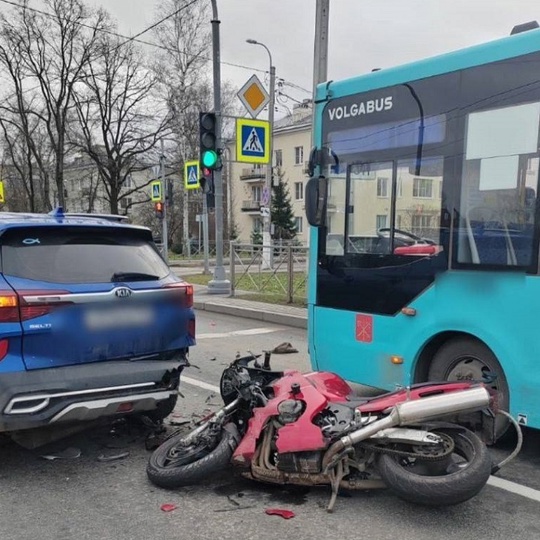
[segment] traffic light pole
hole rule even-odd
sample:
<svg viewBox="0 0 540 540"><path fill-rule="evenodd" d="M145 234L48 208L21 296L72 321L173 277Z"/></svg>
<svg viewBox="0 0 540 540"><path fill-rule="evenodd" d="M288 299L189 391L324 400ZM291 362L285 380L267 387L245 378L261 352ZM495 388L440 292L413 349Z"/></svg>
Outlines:
<svg viewBox="0 0 540 540"><path fill-rule="evenodd" d="M221 170L214 170L215 208L216 252L216 263L213 278L208 284L208 293L217 294L226 294L230 293L230 281L227 280L225 270L223 264L223 187ZM216 148L222 149L221 130L221 84L220 61L220 39L219 28L220 22L218 19L217 0L211 0L213 16L212 22L213 54L213 78L214 100L214 111L216 115Z"/></svg>
<svg viewBox="0 0 540 540"><path fill-rule="evenodd" d="M167 190L165 175L165 166L164 143L162 138L161 143L160 168L161 190L163 205L162 234L163 258L168 265L168 239L167 216L167 205L168 207L167 195L168 191Z"/></svg>

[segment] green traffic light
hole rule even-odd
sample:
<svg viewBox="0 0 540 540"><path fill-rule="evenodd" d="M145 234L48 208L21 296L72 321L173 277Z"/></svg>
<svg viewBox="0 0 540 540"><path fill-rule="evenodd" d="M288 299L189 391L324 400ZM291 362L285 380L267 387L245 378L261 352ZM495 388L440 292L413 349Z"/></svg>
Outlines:
<svg viewBox="0 0 540 540"><path fill-rule="evenodd" d="M217 164L218 160L218 156L216 152L212 150L208 150L203 153L202 162L204 166L210 168L210 169L214 168Z"/></svg>

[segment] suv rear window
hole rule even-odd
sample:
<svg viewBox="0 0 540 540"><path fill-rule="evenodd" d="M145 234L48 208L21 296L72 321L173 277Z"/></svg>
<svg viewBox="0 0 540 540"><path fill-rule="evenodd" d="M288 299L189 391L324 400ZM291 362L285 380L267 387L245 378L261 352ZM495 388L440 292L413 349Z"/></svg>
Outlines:
<svg viewBox="0 0 540 540"><path fill-rule="evenodd" d="M161 279L169 274L169 269L152 244L139 231L119 228L73 228L63 227L54 229L42 228L26 228L7 231L1 238L3 271L6 275L35 280L57 283L94 283L111 282L113 275L124 274L146 274L154 277L148 279Z"/></svg>

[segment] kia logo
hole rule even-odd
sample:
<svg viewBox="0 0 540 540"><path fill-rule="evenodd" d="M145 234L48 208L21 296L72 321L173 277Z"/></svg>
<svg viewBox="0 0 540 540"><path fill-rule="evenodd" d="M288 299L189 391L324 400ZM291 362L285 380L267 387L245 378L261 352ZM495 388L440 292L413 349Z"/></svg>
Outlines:
<svg viewBox="0 0 540 540"><path fill-rule="evenodd" d="M116 288L115 294L117 297L122 298L130 297L132 295L132 291L130 289L126 288L118 288L117 290Z"/></svg>

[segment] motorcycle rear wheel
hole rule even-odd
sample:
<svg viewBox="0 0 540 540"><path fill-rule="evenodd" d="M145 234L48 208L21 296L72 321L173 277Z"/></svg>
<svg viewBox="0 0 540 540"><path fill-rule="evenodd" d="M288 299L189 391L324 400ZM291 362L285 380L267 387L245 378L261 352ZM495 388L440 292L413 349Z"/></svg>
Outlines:
<svg viewBox="0 0 540 540"><path fill-rule="evenodd" d="M379 459L379 471L382 478L387 485L398 497L417 504L429 506L446 506L458 504L466 501L475 496L483 488L490 476L492 464L488 451L484 443L472 432L464 428L444 429L438 430L453 438L454 444L454 451L450 458L440 462L431 462L419 459L404 458L388 454L382 454Z"/></svg>
<svg viewBox="0 0 540 540"><path fill-rule="evenodd" d="M160 487L170 489L195 484L207 478L214 473L226 467L229 463L235 449L238 444L238 435L234 424L222 428L220 432L213 436L208 432L209 428L203 432L189 445L183 444L188 434L180 434L164 441L152 454L147 465L147 475L151 482Z"/></svg>

